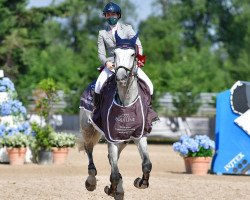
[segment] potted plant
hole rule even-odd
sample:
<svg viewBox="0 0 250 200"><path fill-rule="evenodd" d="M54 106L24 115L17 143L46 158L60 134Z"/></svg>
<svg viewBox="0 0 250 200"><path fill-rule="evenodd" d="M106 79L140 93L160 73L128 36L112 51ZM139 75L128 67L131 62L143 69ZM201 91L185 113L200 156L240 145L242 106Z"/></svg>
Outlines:
<svg viewBox="0 0 250 200"><path fill-rule="evenodd" d="M38 123L33 123L31 124L33 135L34 135L34 139L32 144L32 148L34 156L34 161L39 163L40 164L51 164L52 162L52 154L51 149L52 145L51 140L52 142L52 132L54 131L52 127L48 125L47 125L43 127L37 124Z"/></svg>
<svg viewBox="0 0 250 200"><path fill-rule="evenodd" d="M40 81L36 89L36 93L37 98L35 102L35 110L39 116L44 118L47 125L48 124L49 124L51 116L52 116L53 112L53 106L57 103L59 99L57 91L58 89L58 87L54 80L50 78L46 79L42 79L44 80Z"/></svg>
<svg viewBox="0 0 250 200"><path fill-rule="evenodd" d="M9 162L12 164L16 164L12 160L12 152L16 152L15 156L19 157L19 164L23 164L24 161L21 158L21 154L24 158L25 151L27 151L25 158L25 162L30 162L31 156L29 147L27 148L31 138L30 131L30 126L26 119L26 113L27 115L26 109L23 105L17 98L18 97L13 83L8 77L3 77L3 70L0 70L0 140L2 148L0 146L0 162Z"/></svg>
<svg viewBox="0 0 250 200"><path fill-rule="evenodd" d="M6 148L8 153L9 159L11 165L23 165L25 160L25 156L27 149L27 148L30 144L32 139L32 137L28 128L29 124L27 123L23 123L25 124L20 124L19 126L13 127L7 127L3 125L1 125L0 138L0 146Z"/></svg>
<svg viewBox="0 0 250 200"><path fill-rule="evenodd" d="M183 135L177 143L176 141L173 145L173 149L174 151L179 153L184 159L186 169L187 173L191 173L190 172L193 174L202 175L207 174L208 169L211 161L211 157L213 156L213 152L215 145L214 141L211 140L208 136L204 135L197 135L193 138L187 135Z"/></svg>
<svg viewBox="0 0 250 200"><path fill-rule="evenodd" d="M37 160L39 164L51 164L52 162L52 154L51 149L52 145L51 140L52 142L52 134L55 130L49 125L51 116L53 113L53 105L57 102L58 98L57 91L57 86L53 79L47 78L49 79L44 79L40 82L39 83L36 90L39 94L37 96L35 104L36 104L35 110L38 115L39 115L41 119L41 123L40 124L34 123L32 125L32 129L34 133L33 153L35 154L36 162ZM45 126L42 122L44 118L45 122Z"/></svg>
<svg viewBox="0 0 250 200"><path fill-rule="evenodd" d="M76 143L76 136L73 134L61 132L56 132L52 133L52 145L53 159L53 163L56 164L64 164L66 161L68 155L69 149L70 148L74 147Z"/></svg>

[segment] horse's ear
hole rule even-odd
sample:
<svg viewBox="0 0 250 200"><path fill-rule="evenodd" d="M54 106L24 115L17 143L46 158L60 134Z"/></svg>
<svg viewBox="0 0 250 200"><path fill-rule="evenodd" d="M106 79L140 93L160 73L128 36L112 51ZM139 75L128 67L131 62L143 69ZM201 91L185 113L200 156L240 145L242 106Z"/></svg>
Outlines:
<svg viewBox="0 0 250 200"><path fill-rule="evenodd" d="M138 31L135 36L129 40L134 44L136 44L136 41L138 37L139 33Z"/></svg>
<svg viewBox="0 0 250 200"><path fill-rule="evenodd" d="M115 36L116 44L119 44L121 41L122 40L119 36L116 30L115 32Z"/></svg>

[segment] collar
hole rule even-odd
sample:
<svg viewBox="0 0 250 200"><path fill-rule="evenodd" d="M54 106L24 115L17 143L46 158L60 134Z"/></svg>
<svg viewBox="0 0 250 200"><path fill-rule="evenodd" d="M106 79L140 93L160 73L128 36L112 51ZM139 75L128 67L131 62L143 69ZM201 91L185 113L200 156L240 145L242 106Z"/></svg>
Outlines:
<svg viewBox="0 0 250 200"><path fill-rule="evenodd" d="M111 25L109 25L109 29L112 30L117 30L119 22L117 22L117 24L113 26Z"/></svg>
<svg viewBox="0 0 250 200"><path fill-rule="evenodd" d="M122 26L121 22L120 24L119 22L119 20L115 26L107 25L106 28L107 31L112 31L115 27L115 30L122 29L123 29Z"/></svg>

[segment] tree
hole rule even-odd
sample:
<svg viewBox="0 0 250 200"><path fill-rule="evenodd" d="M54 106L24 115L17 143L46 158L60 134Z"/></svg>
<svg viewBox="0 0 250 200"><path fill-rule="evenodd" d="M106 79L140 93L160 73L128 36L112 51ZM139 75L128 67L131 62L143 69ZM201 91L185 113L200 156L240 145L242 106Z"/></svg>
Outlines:
<svg viewBox="0 0 250 200"><path fill-rule="evenodd" d="M58 97L57 90L58 92L58 87L53 79L49 78L48 79L44 79L40 82L39 83L37 89L38 97L36 100L36 110L39 116L44 118L45 119L45 123L48 124L50 121L52 115L53 107L58 100L59 100Z"/></svg>
<svg viewBox="0 0 250 200"><path fill-rule="evenodd" d="M96 69L100 64L97 55L97 38L98 30L103 24L103 20L100 15L104 6L107 2L98 0L89 2L77 0L66 0L60 3L41 8L33 8L29 10L25 9L22 13L21 25L27 30L27 38L29 39L26 46L22 45L23 48L15 62L18 62L15 75L17 88L22 100L27 103L29 94L42 79L53 78L64 90L67 95L68 105L67 112L75 113L78 112L79 100L83 89L99 75ZM121 5L123 12L123 18L126 19L126 14L129 8L133 8L133 4L127 1L122 1ZM13 74L13 68L8 68Z"/></svg>

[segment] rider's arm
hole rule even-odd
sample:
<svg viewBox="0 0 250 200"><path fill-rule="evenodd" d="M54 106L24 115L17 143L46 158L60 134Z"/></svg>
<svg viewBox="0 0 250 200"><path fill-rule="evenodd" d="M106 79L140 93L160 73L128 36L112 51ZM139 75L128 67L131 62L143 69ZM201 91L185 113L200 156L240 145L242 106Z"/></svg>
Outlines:
<svg viewBox="0 0 250 200"><path fill-rule="evenodd" d="M139 38L139 36L136 41L137 47L138 45L138 50L140 55L143 55L143 50L141 42ZM128 37L131 38L135 36L135 34L136 34L131 25L126 25L129 27L128 32Z"/></svg>
<svg viewBox="0 0 250 200"><path fill-rule="evenodd" d="M98 57L102 64L105 66L106 62L108 62L108 59L106 57L106 49L103 36L102 37L101 31L99 31L97 43L98 47Z"/></svg>

